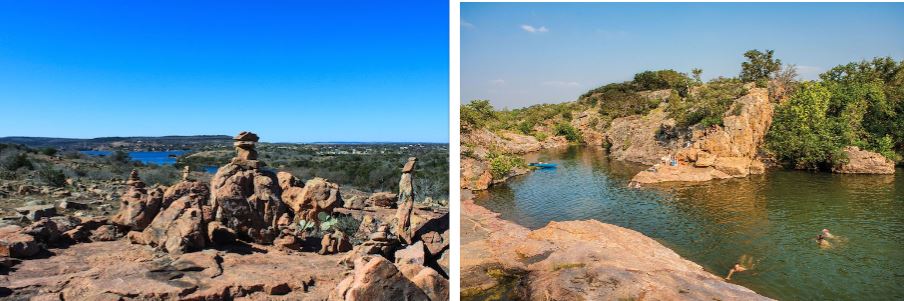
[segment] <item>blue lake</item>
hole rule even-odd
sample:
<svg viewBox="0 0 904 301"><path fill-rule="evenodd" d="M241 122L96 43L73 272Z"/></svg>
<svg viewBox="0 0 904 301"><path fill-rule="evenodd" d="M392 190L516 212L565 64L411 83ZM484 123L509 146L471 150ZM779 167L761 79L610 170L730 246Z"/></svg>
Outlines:
<svg viewBox="0 0 904 301"><path fill-rule="evenodd" d="M187 152L186 151L180 150L174 150L172 151L156 151L134 152L129 152L128 155L132 160L139 161L145 164L167 165L171 165L175 163L177 157ZM114 152L110 151L101 151L92 150L88 151L80 151L80 153L93 156L109 156Z"/></svg>

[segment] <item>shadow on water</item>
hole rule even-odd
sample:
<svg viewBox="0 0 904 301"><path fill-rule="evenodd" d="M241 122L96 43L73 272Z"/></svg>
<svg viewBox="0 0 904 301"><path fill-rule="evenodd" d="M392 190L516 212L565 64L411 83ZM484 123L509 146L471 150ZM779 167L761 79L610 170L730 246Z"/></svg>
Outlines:
<svg viewBox="0 0 904 301"><path fill-rule="evenodd" d="M900 168L897 176L843 175L780 170L744 178L693 184L672 184L636 189L626 187L631 177L646 166L611 160L598 148L571 147L527 155L526 160L558 163L558 168L533 172L476 195L477 203L499 213L502 217L530 228L539 228L551 221L594 219L634 229L656 239L686 258L699 264L712 273L723 276L732 265L745 255L753 258L754 270L734 275L732 282L743 285L769 297L792 300L858 300L868 295L872 299L904 299L904 180ZM823 227L840 237L830 241L831 247L823 249L816 244L815 237Z"/></svg>

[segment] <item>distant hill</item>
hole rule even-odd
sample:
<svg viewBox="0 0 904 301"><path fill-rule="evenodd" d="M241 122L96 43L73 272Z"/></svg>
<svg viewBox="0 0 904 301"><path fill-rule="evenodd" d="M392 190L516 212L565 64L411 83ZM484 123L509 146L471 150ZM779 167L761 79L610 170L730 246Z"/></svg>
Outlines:
<svg viewBox="0 0 904 301"><path fill-rule="evenodd" d="M224 144L228 145L232 143L232 137L227 135L197 135L193 136L172 136L150 137L105 137L86 139L64 138L36 137L0 137L0 143L5 143L20 144L35 148L52 147L64 150L99 150L112 149L145 150L184 149L192 148L203 145L209 145Z"/></svg>

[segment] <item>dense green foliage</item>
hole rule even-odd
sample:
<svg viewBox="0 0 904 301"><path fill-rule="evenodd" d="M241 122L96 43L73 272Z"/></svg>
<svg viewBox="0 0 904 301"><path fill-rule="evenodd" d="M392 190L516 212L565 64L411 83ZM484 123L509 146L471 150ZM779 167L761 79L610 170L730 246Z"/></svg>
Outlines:
<svg viewBox="0 0 904 301"><path fill-rule="evenodd" d="M674 89L682 96L686 96L689 88L695 81L688 77L685 73L681 73L670 69L666 70L652 71L646 71L639 73L634 76L633 84L638 91L651 90Z"/></svg>
<svg viewBox="0 0 904 301"><path fill-rule="evenodd" d="M666 110L676 121L678 127L684 128L699 124L704 127L716 125L722 125L722 120L724 115L731 106L734 100L743 95L747 92L740 80L731 78L716 78L706 84L701 86L693 93L684 99L678 95L673 94L669 99L669 105Z"/></svg>
<svg viewBox="0 0 904 301"><path fill-rule="evenodd" d="M758 87L766 87L766 83L770 79L772 74L780 70L781 66L781 60L773 58L774 50L767 50L764 52L757 50L750 50L744 53L744 57L748 60L742 63L742 68L739 77L742 82L756 82Z"/></svg>
<svg viewBox="0 0 904 301"><path fill-rule="evenodd" d="M568 123L562 122L555 125L555 134L558 136L562 136L566 138L570 142L574 142L578 143L582 142L581 136L577 129Z"/></svg>
<svg viewBox="0 0 904 301"><path fill-rule="evenodd" d="M463 130L469 130L473 128L482 128L489 122L495 119L495 114L494 109L488 100L474 100L467 104L460 106L460 114L461 126Z"/></svg>
<svg viewBox="0 0 904 301"><path fill-rule="evenodd" d="M499 179L503 178L509 174L509 172L515 168L526 166L524 159L519 156L497 152L490 152L487 157L488 157L490 165L490 169L493 179Z"/></svg>
<svg viewBox="0 0 904 301"><path fill-rule="evenodd" d="M780 159L797 168L824 169L843 162L846 158L840 153L842 148L850 145L877 152L893 160L899 160L904 152L904 105L904 62L897 62L889 58L877 59L838 66L821 75L821 81L802 83L787 101L778 106L772 127L767 137L767 146Z"/></svg>

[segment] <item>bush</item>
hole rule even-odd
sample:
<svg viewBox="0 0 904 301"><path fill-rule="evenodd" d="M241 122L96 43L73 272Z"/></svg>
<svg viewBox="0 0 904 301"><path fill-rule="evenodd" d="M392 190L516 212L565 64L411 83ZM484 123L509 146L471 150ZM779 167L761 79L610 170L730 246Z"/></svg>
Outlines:
<svg viewBox="0 0 904 301"><path fill-rule="evenodd" d="M781 160L787 162L797 169L815 169L826 168L841 158L840 151L845 145L833 131L836 127L827 114L831 94L824 84L813 82L807 82L801 84L798 90L789 98L787 102L777 107L772 126L766 137L766 146Z"/></svg>
<svg viewBox="0 0 904 301"><path fill-rule="evenodd" d="M524 162L523 158L514 155L498 153L499 152L491 152L488 156L491 174L494 179L501 179L508 175L510 171L517 167L523 167L527 165Z"/></svg>
<svg viewBox="0 0 904 301"><path fill-rule="evenodd" d="M573 142L581 142L582 139L577 129L572 126L571 124L562 122L555 125L555 134L558 136L564 136L568 141Z"/></svg>
<svg viewBox="0 0 904 301"><path fill-rule="evenodd" d="M25 168L30 170L34 170L34 166L25 153L19 153L14 155L13 155L6 158L5 162L3 162L2 167L7 170L11 171L15 171L21 168Z"/></svg>
<svg viewBox="0 0 904 301"><path fill-rule="evenodd" d="M66 185L66 179L65 175L62 171L55 169L49 164L38 170L38 178L48 185L55 187L62 187Z"/></svg>
<svg viewBox="0 0 904 301"><path fill-rule="evenodd" d="M489 122L495 119L495 114L494 109L488 100L472 100L470 103L460 106L460 117L462 129L465 130L472 128L482 128Z"/></svg>
<svg viewBox="0 0 904 301"><path fill-rule="evenodd" d="M48 148L43 148L40 150L40 154L41 153L48 156L53 156L57 154L58 152L59 151L55 148L47 147Z"/></svg>
<svg viewBox="0 0 904 301"><path fill-rule="evenodd" d="M731 106L735 99L739 98L747 92L743 87L743 83L736 79L728 78L717 78L700 87L697 92L685 99L674 99L670 96L670 105L667 110L676 121L677 127L689 127L698 124L705 127L716 125L722 125L724 115Z"/></svg>
<svg viewBox="0 0 904 301"><path fill-rule="evenodd" d="M693 82L693 80L687 76L687 74L668 69L669 70L646 71L636 74L634 77L633 83L637 91L652 90L673 89L679 92L683 96L687 96L688 88Z"/></svg>

